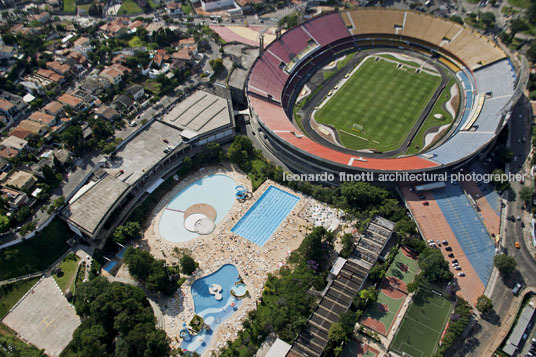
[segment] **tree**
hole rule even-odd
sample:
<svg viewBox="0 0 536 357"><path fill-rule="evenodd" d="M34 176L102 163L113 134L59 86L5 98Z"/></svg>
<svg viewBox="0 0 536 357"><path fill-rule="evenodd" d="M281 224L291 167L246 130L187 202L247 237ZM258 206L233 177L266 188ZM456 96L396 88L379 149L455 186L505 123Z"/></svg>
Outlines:
<svg viewBox="0 0 536 357"><path fill-rule="evenodd" d="M479 13L480 21L482 23L485 30L489 30L495 26L495 22L496 20L495 15L491 12L489 12Z"/></svg>
<svg viewBox="0 0 536 357"><path fill-rule="evenodd" d="M460 24L463 25L463 19L458 15L452 15L449 19L452 21Z"/></svg>
<svg viewBox="0 0 536 357"><path fill-rule="evenodd" d="M149 252L129 247L126 251L124 256L125 264L127 264L130 274L135 278L142 281L145 281L149 275L151 266L154 259Z"/></svg>
<svg viewBox="0 0 536 357"><path fill-rule="evenodd" d="M223 59L221 58L216 58L218 59L213 59L209 61L209 63L211 66L213 70L216 75L223 71L225 68L223 64Z"/></svg>
<svg viewBox="0 0 536 357"><path fill-rule="evenodd" d="M369 279L373 282L379 282L383 277L385 273L385 268L383 264L376 263L369 272Z"/></svg>
<svg viewBox="0 0 536 357"><path fill-rule="evenodd" d="M361 299L367 301L367 303L376 301L378 294L374 286L371 286L366 289L361 290L359 294Z"/></svg>
<svg viewBox="0 0 536 357"><path fill-rule="evenodd" d="M530 187L526 187L526 186L522 188L519 193L521 200L522 200L526 203L529 204L532 199L532 190Z"/></svg>
<svg viewBox="0 0 536 357"><path fill-rule="evenodd" d="M504 276L507 276L514 272L517 264L514 258L510 256L503 254L499 254L494 257L494 264L498 269L500 273Z"/></svg>
<svg viewBox="0 0 536 357"><path fill-rule="evenodd" d="M449 264L444 258L440 250L432 248L426 248L419 254L418 264L422 271L423 277L428 281L432 282L447 281L452 279L453 275L449 268Z"/></svg>
<svg viewBox="0 0 536 357"><path fill-rule="evenodd" d="M89 15L95 17L101 17L102 15L103 10L102 6L98 5L97 5L94 3L93 2L88 11Z"/></svg>
<svg viewBox="0 0 536 357"><path fill-rule="evenodd" d="M58 183L55 172L54 171L49 165L44 165L42 169L42 171L44 178L45 182L51 186L55 187Z"/></svg>
<svg viewBox="0 0 536 357"><path fill-rule="evenodd" d="M396 222L394 229L396 233L400 236L408 236L412 234L415 234L417 230L416 228L416 224L412 220L407 217L405 217L400 220Z"/></svg>
<svg viewBox="0 0 536 357"><path fill-rule="evenodd" d="M489 312L493 309L493 305L492 300L488 297L484 295L482 295L477 299L477 303L476 307L481 313L485 314Z"/></svg>
<svg viewBox="0 0 536 357"><path fill-rule="evenodd" d="M252 157L254 152L252 143L250 139L245 136L236 136L230 146L227 153L230 161L238 165L242 170L249 171L250 164L249 162Z"/></svg>
<svg viewBox="0 0 536 357"><path fill-rule="evenodd" d="M341 243L343 247L339 255L344 258L348 258L354 248L354 239L351 233L345 233L341 239Z"/></svg>
<svg viewBox="0 0 536 357"><path fill-rule="evenodd" d="M9 229L10 225L9 219L8 217L4 215L0 215L0 233L6 232Z"/></svg>
<svg viewBox="0 0 536 357"><path fill-rule="evenodd" d="M189 275L190 275L197 269L198 265L195 261L191 256L187 254L183 254L180 260L181 269L182 273Z"/></svg>
<svg viewBox="0 0 536 357"><path fill-rule="evenodd" d="M534 63L536 63L536 41L534 41L532 45L531 45L527 51L527 56L530 61Z"/></svg>
<svg viewBox="0 0 536 357"><path fill-rule="evenodd" d="M522 32L527 30L530 28L526 21L521 18L517 18L511 22L510 27L511 32L513 38L518 32Z"/></svg>
<svg viewBox="0 0 536 357"><path fill-rule="evenodd" d="M113 237L114 242L122 244L125 244L127 241L141 238L141 230L139 222L135 222L129 221L122 225L118 226L114 232Z"/></svg>
<svg viewBox="0 0 536 357"><path fill-rule="evenodd" d="M109 142L104 145L102 150L104 154L109 154L116 150L117 146L115 143L116 142Z"/></svg>

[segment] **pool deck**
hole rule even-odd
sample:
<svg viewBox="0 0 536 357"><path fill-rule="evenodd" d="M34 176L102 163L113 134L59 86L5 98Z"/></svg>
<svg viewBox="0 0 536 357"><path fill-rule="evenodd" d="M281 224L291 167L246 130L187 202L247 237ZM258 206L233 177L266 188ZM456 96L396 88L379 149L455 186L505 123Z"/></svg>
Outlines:
<svg viewBox="0 0 536 357"><path fill-rule="evenodd" d="M250 297L245 299L236 312L221 324L211 341L211 345L204 351L203 356L208 356L236 337L248 312L256 308L256 303L260 298L268 273L273 273L285 262L289 251L298 248L308 230L312 228L311 224L298 215L310 203L315 201L278 184L268 180L253 193L253 197L242 203L235 201L230 211L210 235L202 236L186 242L177 243L169 242L159 235L158 225L160 218L168 202L177 193L191 183L207 175L219 173L233 178L237 184L251 190L251 184L247 176L238 169L229 165L219 165L202 170L190 175L165 196L152 213L152 220L150 226L146 228L140 246L148 250L158 259L164 259L169 263L176 263L178 259L173 251L174 248L189 250L200 267L195 274L186 281L174 296L160 303L164 318L165 331L171 339L173 348L179 348L181 340L179 334L183 322L188 323L194 315L194 304L190 289L193 282L197 279L212 273L225 264L234 264L238 270L248 288ZM231 232L231 229L265 191L272 185L301 198L300 200L265 245L261 247ZM121 267L118 275L129 274L125 267Z"/></svg>

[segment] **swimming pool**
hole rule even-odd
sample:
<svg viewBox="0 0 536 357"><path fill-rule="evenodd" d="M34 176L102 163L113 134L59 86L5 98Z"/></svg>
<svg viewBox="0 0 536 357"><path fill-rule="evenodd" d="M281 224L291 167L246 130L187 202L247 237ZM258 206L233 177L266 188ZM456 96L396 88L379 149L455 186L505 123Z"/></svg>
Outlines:
<svg viewBox="0 0 536 357"><path fill-rule="evenodd" d="M232 229L231 231L261 246L263 246L273 233L292 210L300 198L273 186L270 186L248 211Z"/></svg>
<svg viewBox="0 0 536 357"><path fill-rule="evenodd" d="M115 261L110 261L104 265L103 269L106 271L111 274L111 272L113 269L117 264L117 262Z"/></svg>
<svg viewBox="0 0 536 357"><path fill-rule="evenodd" d="M201 354L208 346L213 335L221 323L235 312L242 301L233 297L230 293L231 289L239 279L239 273L235 266L231 264L226 264L213 273L197 280L192 284L191 291L194 302L195 313L203 318L205 323L210 326L210 331L202 330L197 336L193 336L189 341L183 340L180 347L189 351ZM217 284L221 286L222 299L218 300L208 291L212 284Z"/></svg>
<svg viewBox="0 0 536 357"><path fill-rule="evenodd" d="M236 184L234 180L228 176L221 174L214 174L200 179L189 185L173 197L165 209L160 219L159 226L159 233L167 240L173 242L185 242L197 237L198 233L187 230L184 225L184 211L191 206L195 204L202 203L212 206L216 212L216 218L214 224L220 222L231 208L235 200L235 188Z"/></svg>

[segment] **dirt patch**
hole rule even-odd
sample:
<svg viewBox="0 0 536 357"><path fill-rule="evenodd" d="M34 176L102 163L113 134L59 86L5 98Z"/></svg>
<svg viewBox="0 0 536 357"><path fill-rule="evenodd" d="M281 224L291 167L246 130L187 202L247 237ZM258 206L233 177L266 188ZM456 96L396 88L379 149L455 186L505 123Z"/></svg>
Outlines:
<svg viewBox="0 0 536 357"><path fill-rule="evenodd" d="M458 113L460 108L460 96L461 95L457 94L452 97L451 102L452 108L454 109L455 113Z"/></svg>

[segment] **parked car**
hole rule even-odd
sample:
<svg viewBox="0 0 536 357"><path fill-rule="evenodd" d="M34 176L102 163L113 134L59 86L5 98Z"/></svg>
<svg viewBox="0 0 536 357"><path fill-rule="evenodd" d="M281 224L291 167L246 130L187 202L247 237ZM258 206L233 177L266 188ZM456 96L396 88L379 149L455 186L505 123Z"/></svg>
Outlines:
<svg viewBox="0 0 536 357"><path fill-rule="evenodd" d="M518 295L522 287L522 284L518 282L514 287L512 290L513 295L516 296Z"/></svg>
<svg viewBox="0 0 536 357"><path fill-rule="evenodd" d="M458 265L453 268L456 270L461 270L461 267Z"/></svg>
<svg viewBox="0 0 536 357"><path fill-rule="evenodd" d="M454 254L453 253L449 253L448 256L450 258L454 258Z"/></svg>
<svg viewBox="0 0 536 357"><path fill-rule="evenodd" d="M452 262L453 263L458 263L458 260L457 259L453 259Z"/></svg>
<svg viewBox="0 0 536 357"><path fill-rule="evenodd" d="M444 245L448 245L448 241L447 240L443 240L442 243Z"/></svg>
<svg viewBox="0 0 536 357"><path fill-rule="evenodd" d="M464 277L465 275L465 273L463 272L459 272L458 275L460 277Z"/></svg>
<svg viewBox="0 0 536 357"><path fill-rule="evenodd" d="M452 251L452 249L449 245L449 247L446 247L445 250L448 251Z"/></svg>

